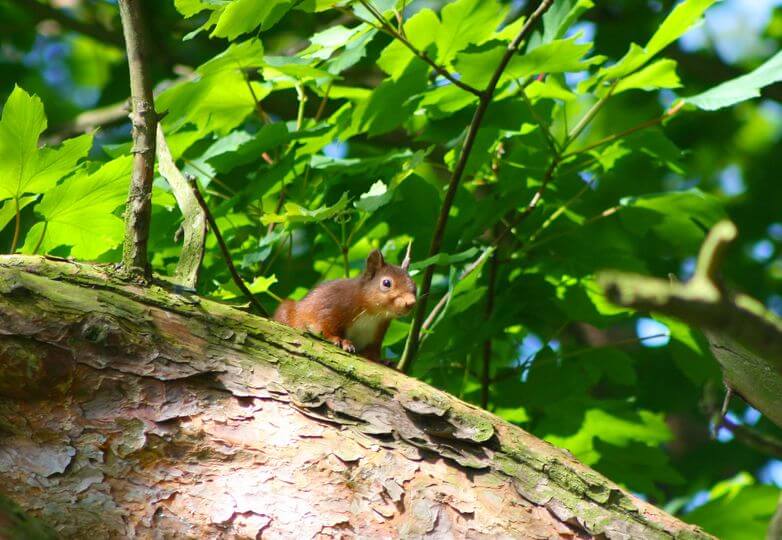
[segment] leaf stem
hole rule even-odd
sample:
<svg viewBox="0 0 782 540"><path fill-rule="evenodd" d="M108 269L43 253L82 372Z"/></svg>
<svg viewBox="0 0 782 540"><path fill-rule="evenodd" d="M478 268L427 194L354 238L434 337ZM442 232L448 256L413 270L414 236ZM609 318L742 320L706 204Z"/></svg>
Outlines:
<svg viewBox="0 0 782 540"><path fill-rule="evenodd" d="M303 125L304 117L304 109L308 99L305 92L303 87L300 83L295 86L296 91L299 105L298 108L296 124L296 131L301 131Z"/></svg>
<svg viewBox="0 0 782 540"><path fill-rule="evenodd" d="M15 208L15 227L10 250L10 254L14 254L16 251L18 241L20 234L21 223L21 219L19 202L19 198L18 196L14 198Z"/></svg>
<svg viewBox="0 0 782 540"><path fill-rule="evenodd" d="M37 255L40 248L44 239L48 226L48 221L44 221L44 224L42 232L35 246L33 251L33 255Z"/></svg>

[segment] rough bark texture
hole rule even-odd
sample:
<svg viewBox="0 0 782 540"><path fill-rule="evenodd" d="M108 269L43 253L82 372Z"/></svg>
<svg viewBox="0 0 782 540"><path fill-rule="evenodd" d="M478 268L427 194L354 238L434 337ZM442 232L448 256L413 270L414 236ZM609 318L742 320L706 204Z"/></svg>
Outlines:
<svg viewBox="0 0 782 540"><path fill-rule="evenodd" d="M728 246L737 236L736 227L728 221L714 225L701 250L695 275L688 283L684 284L632 274L614 272L606 273L600 278L608 297L618 304L641 310L658 312L678 318L703 330L710 344L710 348L722 369L725 382L738 394L776 424L782 428L782 320L764 307L762 303L748 296L727 290L720 282L718 275L719 266Z"/></svg>
<svg viewBox="0 0 782 540"><path fill-rule="evenodd" d="M634 497L563 452L492 415L397 372L350 355L270 321L203 298L173 295L161 286L142 288L118 280L97 267L31 257L0 257L0 489L67 538L256 538L394 537L417 538L709 538L703 532Z"/></svg>
<svg viewBox="0 0 782 540"><path fill-rule="evenodd" d="M151 197L155 157L157 116L154 108L153 87L149 67L146 32L142 10L142 0L118 0L126 47L129 68L131 92L131 115L134 160L133 169L125 213L125 240L123 250L123 267L126 272L141 275L147 275L148 269L147 248L151 213Z"/></svg>

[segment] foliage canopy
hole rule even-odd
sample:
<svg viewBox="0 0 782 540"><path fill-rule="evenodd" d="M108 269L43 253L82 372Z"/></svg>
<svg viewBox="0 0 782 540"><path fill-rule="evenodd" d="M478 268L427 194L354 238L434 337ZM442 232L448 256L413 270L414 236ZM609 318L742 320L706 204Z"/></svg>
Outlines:
<svg viewBox="0 0 782 540"><path fill-rule="evenodd" d="M556 0L500 73L496 67L537 6L496 0L412 1L176 0L146 5L155 40L156 107L173 156L180 168L198 178L242 276L270 311L281 296L298 298L319 281L358 274L370 249L381 247L389 260L398 260L411 239L418 280L429 265L435 265L426 320L411 373L468 401L478 403L576 455L617 482L725 538L758 538L775 508L779 490L764 483L777 463L720 430L719 441L707 437L720 375L701 333L674 320L614 307L604 297L593 276L608 268L686 279L706 229L729 215L744 234L725 271L730 282L782 311L782 223L779 216L782 186L775 177L781 151L782 113L778 103L782 53L773 54L782 36L782 13L770 11L766 26L757 30L758 47L738 59L726 59L713 48L689 46L704 15L726 8L713 0L595 3L589 0ZM116 42L119 20L112 2L77 2L55 27L20 7L24 2L0 0L6 23L0 42L0 95L5 103L0 122L0 239L13 250L110 262L118 260L123 231L121 217L131 169L129 128L120 113L96 131L74 136L85 111L127 99L127 70ZM151 250L154 271L173 276L179 252L180 213L164 177L155 179ZM481 100L491 100L458 183L440 250L427 250ZM242 301L210 236L198 292L230 301ZM772 435L779 430L735 400L729 417ZM385 343L387 356L401 356L410 321L394 321ZM103 30L96 33L68 24L70 19ZM490 97L484 91L496 73L498 86Z"/></svg>

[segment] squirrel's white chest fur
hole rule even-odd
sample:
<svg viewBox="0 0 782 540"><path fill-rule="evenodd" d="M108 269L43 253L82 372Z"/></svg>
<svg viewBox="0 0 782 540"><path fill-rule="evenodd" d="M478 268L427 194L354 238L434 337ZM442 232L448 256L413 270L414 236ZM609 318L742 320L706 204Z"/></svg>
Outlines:
<svg viewBox="0 0 782 540"><path fill-rule="evenodd" d="M387 319L379 315L362 314L354 320L347 329L346 336L353 344L358 351L363 349L375 340L379 326Z"/></svg>

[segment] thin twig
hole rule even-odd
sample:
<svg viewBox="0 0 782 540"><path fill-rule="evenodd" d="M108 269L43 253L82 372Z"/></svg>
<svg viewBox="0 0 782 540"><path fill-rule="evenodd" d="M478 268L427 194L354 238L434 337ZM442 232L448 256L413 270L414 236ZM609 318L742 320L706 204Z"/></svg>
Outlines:
<svg viewBox="0 0 782 540"><path fill-rule="evenodd" d="M404 45L416 56L425 62L439 74L456 86L476 96L481 97L483 92L468 84L463 82L452 74L444 67L438 64L424 51L419 50L405 37L404 33L398 31L386 21L384 17L365 0L358 0L378 21L381 27L379 27L353 14L357 18L366 24L386 33L398 40Z"/></svg>
<svg viewBox="0 0 782 540"><path fill-rule="evenodd" d="M188 179L194 195L197 201L205 215L211 229L214 234L226 264L233 280L236 285L254 308L261 314L268 317L268 313L247 287L235 267L231 258L230 253L227 247L217 224L200 191L196 180L194 176L188 175Z"/></svg>
<svg viewBox="0 0 782 540"><path fill-rule="evenodd" d="M446 305L452 296L452 291L448 291L435 306L421 326L419 340L422 341L426 338L427 332L430 329L438 315ZM464 269L464 271L457 277L457 282L462 281L480 267L486 258L493 253L494 249L492 246L483 251L479 257Z"/></svg>
<svg viewBox="0 0 782 540"><path fill-rule="evenodd" d="M760 432L747 426L736 423L724 416L718 424L732 433L736 439L752 449L772 457L782 458L782 441L771 436Z"/></svg>
<svg viewBox="0 0 782 540"><path fill-rule="evenodd" d="M547 143L555 154L560 152L558 144L548 126L538 114L527 94L521 82L517 81L517 83L521 88L521 97L528 107L533 118L536 122L541 130Z"/></svg>
<svg viewBox="0 0 782 540"><path fill-rule="evenodd" d="M321 119L325 111L326 106L328 101L330 92L333 84L333 80L330 80L325 90L316 114L313 121L317 124Z"/></svg>
<svg viewBox="0 0 782 540"><path fill-rule="evenodd" d="M638 131L661 124L666 120L676 115L683 105L685 101L680 101L666 111L663 115L646 121L621 132L609 135L591 144L584 147L565 154L564 158L568 158L576 155L585 153L607 144L624 138Z"/></svg>
<svg viewBox="0 0 782 540"><path fill-rule="evenodd" d="M527 243L523 248L523 252L527 253L533 249L561 237L572 233L575 229L566 231L550 235L534 243ZM584 227L612 215L621 210L622 206L613 206L586 220L580 224L580 227Z"/></svg>
<svg viewBox="0 0 782 540"><path fill-rule="evenodd" d="M489 399L489 393L491 381L490 371L491 373L492 341L490 337L484 341L483 348L483 356L481 382L481 407L487 410ZM495 251L490 262L488 280L487 301L484 319L487 324L491 318L494 306L494 299L497 274L499 263L496 251Z"/></svg>
<svg viewBox="0 0 782 540"><path fill-rule="evenodd" d="M529 236L528 243L533 244L538 236L550 226L576 201L589 189L594 186L594 180L586 182L582 188L572 197L567 201L561 205L542 223L540 227Z"/></svg>
<svg viewBox="0 0 782 540"><path fill-rule="evenodd" d="M261 120L266 124L271 124L271 119L265 111L254 89L247 73L243 71L243 77L248 88L252 98L255 105L256 112Z"/></svg>
<svg viewBox="0 0 782 540"><path fill-rule="evenodd" d="M528 19L518 34L508 46L485 90L479 94L480 100L471 122L456 166L452 175L442 204L429 249L429 257L433 256L440 251L450 210L487 109L490 104L503 72L522 43L540 17L552 6L554 0L542 0L538 7ZM423 298L419 301L402 356L397 368L404 372L409 371L419 346L419 332L426 313L427 300L435 268L433 264L425 269L421 286Z"/></svg>
<svg viewBox="0 0 782 540"><path fill-rule="evenodd" d="M598 99L598 100L579 121L569 133L563 146L563 148L568 147L571 142L575 141L582 132L591 121L607 102L612 95L616 87L620 81L620 79L616 79L611 85L605 95Z"/></svg>
<svg viewBox="0 0 782 540"><path fill-rule="evenodd" d="M131 98L131 115L133 146L133 169L125 213L125 236L122 261L122 270L125 274L148 278L150 271L147 249L151 214L151 198L155 159L157 115L155 111L152 87L152 79L148 63L149 56L148 37L141 11L141 2L134 0L118 0L126 46L130 76Z"/></svg>

